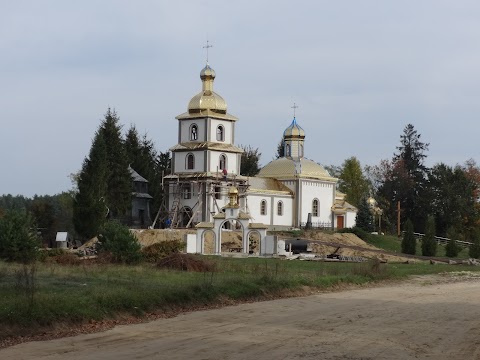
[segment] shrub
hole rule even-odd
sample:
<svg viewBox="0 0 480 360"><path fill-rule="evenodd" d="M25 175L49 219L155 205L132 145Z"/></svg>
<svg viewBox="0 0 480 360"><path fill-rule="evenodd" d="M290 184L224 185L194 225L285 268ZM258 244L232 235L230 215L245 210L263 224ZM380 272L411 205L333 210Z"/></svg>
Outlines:
<svg viewBox="0 0 480 360"><path fill-rule="evenodd" d="M415 255L416 251L416 238L415 240L413 225L410 219L408 219L405 224L405 230L403 238L401 244L402 253L406 254Z"/></svg>
<svg viewBox="0 0 480 360"><path fill-rule="evenodd" d="M460 250L458 244L454 241L457 237L455 230L451 227L447 232L447 236L451 241L448 242L445 248L446 254L447 257L451 257L452 258L457 257Z"/></svg>
<svg viewBox="0 0 480 360"><path fill-rule="evenodd" d="M40 242L36 234L36 227L32 219L27 213L11 210L6 213L4 217L0 218L0 257L7 260L20 262L25 264L29 264L37 260L39 252Z"/></svg>
<svg viewBox="0 0 480 360"><path fill-rule="evenodd" d="M425 228L425 234L422 240L422 255L425 256L435 256L436 254L437 248L437 244L435 238L435 221L433 217L429 215Z"/></svg>
<svg viewBox="0 0 480 360"><path fill-rule="evenodd" d="M469 250L469 256L472 258L476 258L476 259L480 258L480 235L477 231L474 236L473 243L470 247Z"/></svg>
<svg viewBox="0 0 480 360"><path fill-rule="evenodd" d="M186 271L201 272L211 272L215 271L215 264L210 261L208 261L198 255L174 253L160 260L157 264L158 267L163 268L174 270Z"/></svg>
<svg viewBox="0 0 480 360"><path fill-rule="evenodd" d="M184 245L181 241L177 240L169 240L153 244L142 249L142 253L143 257L146 261L152 262L156 262L161 259L169 255L180 252L184 249Z"/></svg>
<svg viewBox="0 0 480 360"><path fill-rule="evenodd" d="M141 247L137 240L130 230L125 226L116 221L108 221L101 230L98 239L99 239L98 248L99 253L103 252L107 252L111 254L113 262L122 263L138 263L141 259L141 255L140 251Z"/></svg>
<svg viewBox="0 0 480 360"><path fill-rule="evenodd" d="M368 232L361 228L357 227L352 227L354 228L344 228L337 231L339 233L352 233L354 234L361 239L365 241L367 240L370 235Z"/></svg>

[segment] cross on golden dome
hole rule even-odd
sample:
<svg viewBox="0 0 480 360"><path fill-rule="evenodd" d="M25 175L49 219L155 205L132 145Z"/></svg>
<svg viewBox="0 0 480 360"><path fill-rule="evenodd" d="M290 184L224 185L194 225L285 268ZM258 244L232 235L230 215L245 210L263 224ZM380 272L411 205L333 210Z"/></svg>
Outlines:
<svg viewBox="0 0 480 360"><path fill-rule="evenodd" d="M209 44L209 40L207 38L207 42L206 46L203 46L204 49L206 49L206 61L208 65L208 60L209 48L211 48L214 46Z"/></svg>

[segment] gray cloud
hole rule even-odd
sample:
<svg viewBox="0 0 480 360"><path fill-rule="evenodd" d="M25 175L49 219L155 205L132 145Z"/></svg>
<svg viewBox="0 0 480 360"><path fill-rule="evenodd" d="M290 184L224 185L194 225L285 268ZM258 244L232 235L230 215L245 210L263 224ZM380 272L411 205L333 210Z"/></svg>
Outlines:
<svg viewBox="0 0 480 360"><path fill-rule="evenodd" d="M161 151L173 145L177 124L175 116L185 111L188 101L200 88L199 72L205 61L203 46L208 35L213 44L210 61L217 73L215 88L229 103L229 112L241 118L237 127L237 142L261 148L263 164L272 159L284 128L291 122L293 101L300 105L296 117L307 133L307 156L323 164L339 164L346 158L355 154L363 164L376 164L381 158L391 158L404 126L411 121L430 145L428 163L444 162L455 164L480 155L477 145L480 83L480 20L480 4L474 1L446 1L432 0L391 2L381 1L246 1L239 3L220 1L86 1L78 2L26 0L0 3L0 162L2 170L0 193L51 194L70 188L69 174L78 170L89 149L92 137L108 106L115 107L126 127L133 123L152 137Z"/></svg>

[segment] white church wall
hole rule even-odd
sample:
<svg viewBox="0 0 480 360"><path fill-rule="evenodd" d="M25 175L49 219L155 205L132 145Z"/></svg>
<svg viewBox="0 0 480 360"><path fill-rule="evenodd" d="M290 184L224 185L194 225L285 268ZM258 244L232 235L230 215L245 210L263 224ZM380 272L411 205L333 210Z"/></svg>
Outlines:
<svg viewBox="0 0 480 360"><path fill-rule="evenodd" d="M203 151L197 151L185 152L176 152L174 158L174 167L176 173L181 172L204 172L204 158L205 156ZM190 170L186 170L186 156L190 153L194 155L194 168Z"/></svg>
<svg viewBox="0 0 480 360"><path fill-rule="evenodd" d="M350 228L355 227L356 221L356 213L357 212L347 211L345 215L345 227L346 227Z"/></svg>
<svg viewBox="0 0 480 360"><path fill-rule="evenodd" d="M272 205L273 221L271 225L293 226L293 198L289 196L274 196ZM282 202L283 211L281 215L278 212L278 202Z"/></svg>
<svg viewBox="0 0 480 360"><path fill-rule="evenodd" d="M312 216L312 222L319 222L332 223L332 213L331 208L334 202L334 184L320 181L310 180L302 180L301 183L301 222L306 223L308 219L308 213L312 213L312 206L314 198L319 200L319 216Z"/></svg>
<svg viewBox="0 0 480 360"><path fill-rule="evenodd" d="M267 225L271 225L271 211L272 199L270 196L249 194L248 197L248 208L253 222L259 223L263 223ZM266 201L266 214L264 215L261 214L261 201Z"/></svg>
<svg viewBox="0 0 480 360"><path fill-rule="evenodd" d="M211 118L210 121L211 121L210 132L210 141L217 142L217 127L220 125L224 127L224 141L222 141L222 143L231 144L233 143L233 126L232 122L223 120L219 120Z"/></svg>
<svg viewBox="0 0 480 360"><path fill-rule="evenodd" d="M254 222L260 222L269 225L288 226L292 226L293 214L293 199L289 196L285 196L249 193L248 196L248 206L250 214L252 217ZM266 215L261 215L261 202L266 200ZM278 215L278 203L280 200L283 204L283 215Z"/></svg>
<svg viewBox="0 0 480 360"><path fill-rule="evenodd" d="M210 158L208 171L212 172L216 172L219 167L219 163L220 155L222 154L226 155L227 159L227 170L229 174L239 174L239 164L237 160L238 158L236 153L231 153L216 151L210 151Z"/></svg>
<svg viewBox="0 0 480 360"><path fill-rule="evenodd" d="M197 125L197 141L201 142L206 140L206 119L192 119L190 120L185 120L179 121L180 137L180 141L181 143L185 142L196 141L191 139L191 133L190 129L193 124Z"/></svg>

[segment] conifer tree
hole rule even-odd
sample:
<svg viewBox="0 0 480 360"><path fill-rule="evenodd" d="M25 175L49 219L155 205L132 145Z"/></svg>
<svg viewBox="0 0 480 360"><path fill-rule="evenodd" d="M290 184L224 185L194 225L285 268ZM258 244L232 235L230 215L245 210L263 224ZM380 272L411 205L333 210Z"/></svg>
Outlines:
<svg viewBox="0 0 480 360"><path fill-rule="evenodd" d="M77 180L78 191L77 191L73 205L73 220L76 232L87 239L97 235L99 230L103 226L107 213L107 208L105 202L107 191L107 152L103 136L97 131L91 147L89 155L84 161L82 168Z"/></svg>
<svg viewBox="0 0 480 360"><path fill-rule="evenodd" d="M456 240L457 236L454 228L452 227L448 229L447 234L447 238L450 239L447 244L445 248L446 254L447 257L451 257L452 258L457 257L460 250L455 240Z"/></svg>
<svg viewBox="0 0 480 360"><path fill-rule="evenodd" d="M373 221L373 216L370 210L370 208L368 204L366 196L364 196L360 202L358 209L358 211L356 217L356 227L358 227L368 232L372 232L374 229Z"/></svg>
<svg viewBox="0 0 480 360"><path fill-rule="evenodd" d="M99 129L99 133L104 139L106 150L107 174L107 184L106 203L110 211L110 217L121 219L126 215L131 206L131 202L132 182L131 175L128 169L128 161L123 140L121 134L121 127L119 124L119 118L114 110L108 109L104 119L101 124Z"/></svg>
<svg viewBox="0 0 480 360"><path fill-rule="evenodd" d="M406 254L415 255L416 251L416 240L414 236L414 233L413 224L410 219L407 219L406 223L405 224L405 230L403 238L401 243L402 253Z"/></svg>
<svg viewBox="0 0 480 360"><path fill-rule="evenodd" d="M422 256L435 256L437 249L437 244L435 238L435 220L433 216L429 216L426 223L425 228L425 234L422 240Z"/></svg>
<svg viewBox="0 0 480 360"><path fill-rule="evenodd" d="M479 259L480 257L480 234L478 230L477 230L474 235L473 242L469 249L469 256L472 258Z"/></svg>

